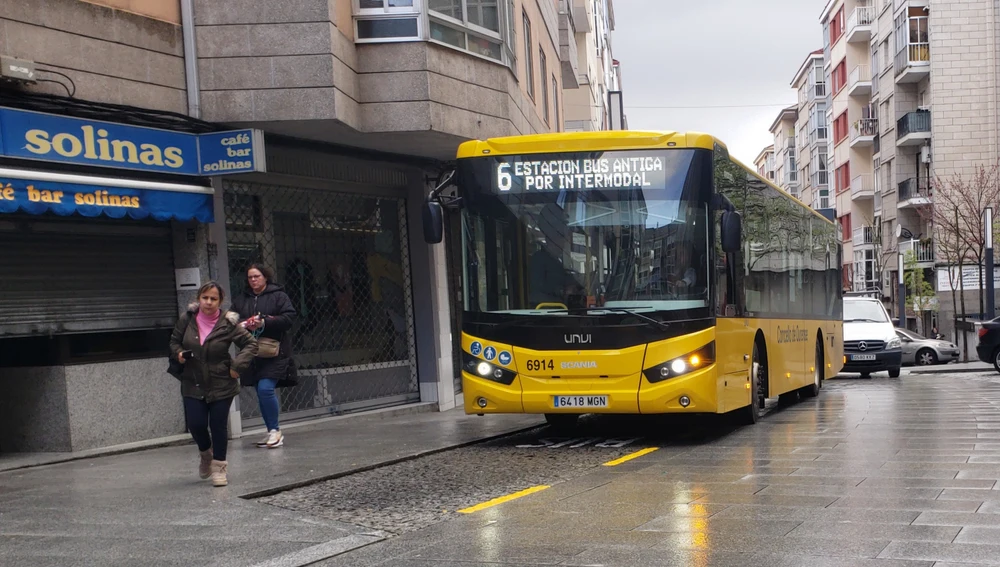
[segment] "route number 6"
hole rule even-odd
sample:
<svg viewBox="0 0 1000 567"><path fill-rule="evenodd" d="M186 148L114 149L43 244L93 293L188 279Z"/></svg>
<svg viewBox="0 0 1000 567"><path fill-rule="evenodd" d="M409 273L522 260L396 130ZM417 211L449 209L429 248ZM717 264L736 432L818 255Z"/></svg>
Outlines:
<svg viewBox="0 0 1000 567"><path fill-rule="evenodd" d="M497 169L497 184L500 191L509 191L512 186L512 179L509 171L511 163L501 163Z"/></svg>

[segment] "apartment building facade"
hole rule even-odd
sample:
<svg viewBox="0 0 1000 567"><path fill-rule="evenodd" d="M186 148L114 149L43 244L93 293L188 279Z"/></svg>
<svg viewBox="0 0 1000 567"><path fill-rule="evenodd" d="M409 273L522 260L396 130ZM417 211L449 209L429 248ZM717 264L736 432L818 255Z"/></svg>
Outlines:
<svg viewBox="0 0 1000 567"><path fill-rule="evenodd" d="M828 93L825 77L823 55L822 49L809 54L791 81L791 86L797 91L798 100L796 129L797 137L797 151L799 159L801 193L800 198L804 203L817 210L828 210L834 208L829 186L828 155L829 129L827 121Z"/></svg>
<svg viewBox="0 0 1000 567"><path fill-rule="evenodd" d="M774 182L775 180L775 162L774 145L769 145L762 150L754 160L754 166L758 174L768 180Z"/></svg>
<svg viewBox="0 0 1000 567"><path fill-rule="evenodd" d="M609 92L621 91L621 70L618 62L613 55L611 32L615 30L614 5L612 0L562 0L560 4L560 14L566 13L570 17L562 18L560 24L560 46L564 71L565 131L594 131L612 128L612 114L609 99Z"/></svg>
<svg viewBox="0 0 1000 567"><path fill-rule="evenodd" d="M949 272L957 273L956 261L935 246L934 207L945 206L939 196L937 205L933 193L948 190L946 182L958 174L968 179L982 166L989 168L998 161L997 29L1000 24L1000 5L994 0L874 0L853 6L846 25L847 38L853 33L859 46L866 44L870 55L870 74L860 65L848 87L856 92L871 91L867 102L859 96L861 130L867 121L875 134L871 147L873 237L875 242L873 257L864 259L866 271L881 279L878 285L894 317L898 318L899 255L910 256L923 277L935 287L937 303L921 311L908 303L905 323L911 328L928 333L932 326L949 335L954 328L955 310ZM978 275L966 278L966 312L978 318L980 312ZM852 130L852 134L865 141L869 132ZM869 279L855 277L855 289L863 282L868 287ZM935 177L946 183L936 187ZM867 183L859 188L864 196ZM864 82L870 76L870 87Z"/></svg>
<svg viewBox="0 0 1000 567"><path fill-rule="evenodd" d="M774 183L796 198L800 197L801 184L800 186L796 125L798 121L798 106L790 106L781 111L772 123L769 129L774 137Z"/></svg>
<svg viewBox="0 0 1000 567"><path fill-rule="evenodd" d="M182 407L162 354L170 328L201 282L217 280L232 294L244 289L246 267L253 261L271 265L300 313L295 340L300 386L282 392L282 410L291 420L419 401L435 402L442 411L462 402L454 363L455 283L449 272L448 246L425 246L420 235L420 205L464 139L564 130L566 91L578 89L581 80L609 84L604 68L574 72L570 44L579 45L576 3L569 0L299 0L278 6L266 0L42 0L27 3L0 3L0 55L34 67L34 79L0 84L0 121L7 136L30 115L52 126L43 158L0 152L0 176L27 199L20 207L0 207L0 259L23 274L19 304L0 297L0 350L19 354L3 360L0 424L10 433L0 443L0 451L79 450L145 440L183 432ZM246 390L233 408L232 433L261 425L253 393ZM68 175L99 195L75 208L60 207L54 188L71 189ZM143 206L123 214L117 203L140 198ZM222 153L189 156L211 142ZM41 203L40 186L53 188ZM92 309L74 309L75 297Z"/></svg>

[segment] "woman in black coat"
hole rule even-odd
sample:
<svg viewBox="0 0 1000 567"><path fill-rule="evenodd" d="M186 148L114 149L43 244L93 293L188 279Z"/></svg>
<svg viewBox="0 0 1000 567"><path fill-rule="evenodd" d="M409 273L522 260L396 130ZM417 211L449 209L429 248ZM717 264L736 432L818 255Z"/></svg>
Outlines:
<svg viewBox="0 0 1000 567"><path fill-rule="evenodd" d="M289 297L281 286L273 282L273 272L265 266L254 264L247 269L249 289L241 295L234 298L232 307L240 316L246 329L259 339L259 353L248 371L241 376L243 385L256 388L260 410L268 431L267 437L256 443L258 447L276 448L283 445L283 437L279 424L279 405L274 388L293 386L297 382L291 354L291 336L289 332L294 322L296 312ZM275 356L267 357L267 339L273 339L279 345Z"/></svg>

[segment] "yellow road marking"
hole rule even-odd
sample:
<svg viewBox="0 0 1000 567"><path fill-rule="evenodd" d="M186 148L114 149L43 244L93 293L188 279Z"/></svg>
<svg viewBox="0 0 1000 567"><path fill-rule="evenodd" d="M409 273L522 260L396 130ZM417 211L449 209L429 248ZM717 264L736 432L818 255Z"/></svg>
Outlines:
<svg viewBox="0 0 1000 567"><path fill-rule="evenodd" d="M618 459L604 463L604 466L616 466L658 450L658 447L649 447L624 456Z"/></svg>
<svg viewBox="0 0 1000 567"><path fill-rule="evenodd" d="M517 492L490 500L468 508L458 510L459 513L469 514L479 511L538 492L551 487L547 485L539 485Z"/></svg>

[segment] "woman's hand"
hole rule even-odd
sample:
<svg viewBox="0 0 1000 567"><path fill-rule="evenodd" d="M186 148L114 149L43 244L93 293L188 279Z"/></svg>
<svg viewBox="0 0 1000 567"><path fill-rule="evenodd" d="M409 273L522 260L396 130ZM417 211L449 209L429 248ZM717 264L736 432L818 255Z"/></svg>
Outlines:
<svg viewBox="0 0 1000 567"><path fill-rule="evenodd" d="M177 357L178 361L182 364L186 364L186 360L183 354L183 352L179 352L177 355Z"/></svg>
<svg viewBox="0 0 1000 567"><path fill-rule="evenodd" d="M231 368L230 371L230 375L233 379L237 379L237 381L240 377L240 376L235 370Z"/></svg>

